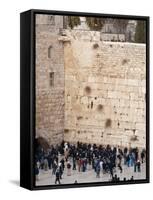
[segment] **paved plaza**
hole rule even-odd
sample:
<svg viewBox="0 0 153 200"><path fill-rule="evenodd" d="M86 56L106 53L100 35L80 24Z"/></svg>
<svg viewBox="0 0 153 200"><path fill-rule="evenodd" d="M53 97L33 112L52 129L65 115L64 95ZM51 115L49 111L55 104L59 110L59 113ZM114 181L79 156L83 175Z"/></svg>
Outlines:
<svg viewBox="0 0 153 200"><path fill-rule="evenodd" d="M97 178L96 175L95 171L91 168L93 167L89 165L88 164L87 171L83 172L79 172L78 169L78 168L75 170L71 170L71 176L68 176L67 173L67 168L65 167L63 175L61 180L61 184L72 184L76 181L79 183L99 182L107 182L111 180L110 174L109 173L103 174L101 171L100 176L100 178ZM134 180L145 179L146 177L146 163L142 163L144 164L141 164L141 172L134 172L134 166L132 167L127 167L126 165L122 165L123 169L123 171L121 174L120 171L117 167L116 169L116 173L114 170L114 175L117 174L121 181L124 179L124 176L128 181L133 175L134 179ZM55 175L52 175L52 170L44 171L45 170L40 170L39 176L39 180L37 181L36 182L36 186L51 185L55 185ZM65 165L66 167L66 162Z"/></svg>

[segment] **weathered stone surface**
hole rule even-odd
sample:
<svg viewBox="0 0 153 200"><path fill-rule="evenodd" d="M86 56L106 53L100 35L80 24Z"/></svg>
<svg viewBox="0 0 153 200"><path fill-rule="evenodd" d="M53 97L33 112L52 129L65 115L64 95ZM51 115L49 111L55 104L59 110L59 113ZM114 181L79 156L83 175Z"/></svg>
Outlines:
<svg viewBox="0 0 153 200"><path fill-rule="evenodd" d="M145 125L145 115L146 111L145 104L145 95L146 91L145 87L146 67L146 49L145 44L140 44L121 42L103 42L99 32L91 31L69 30L64 30L64 36L60 35L61 29L63 27L62 16L55 16L55 25L51 24L50 20L47 15L39 15L36 19L36 135L45 137L52 144L56 144L64 140L76 143L78 141L90 143L107 144L126 146L132 146L145 147L146 140ZM50 86L50 72L54 72L54 87ZM52 46L51 57L48 59L48 48Z"/></svg>
<svg viewBox="0 0 153 200"><path fill-rule="evenodd" d="M56 16L51 22L48 15L36 15L36 137L42 136L46 138L50 144L54 144L58 143L62 141L64 136L64 56L63 43L59 43L58 37L59 29L63 26L61 16ZM53 72L54 74L53 86L50 85L50 73ZM50 57L48 57L48 49L51 45L52 48Z"/></svg>
<svg viewBox="0 0 153 200"><path fill-rule="evenodd" d="M144 83L146 59L145 54L145 45L141 44L112 42L104 42L97 38L96 43L92 39L93 35L88 32L85 38L85 32L74 31L68 32L67 33L71 39L71 43L64 43L64 49L65 71L66 76L65 83L65 96L69 95L69 98L74 99L70 101L65 98L65 122L65 128L70 130L64 136L65 139L71 142L75 142L78 140L84 142L91 142L107 144L110 143L114 145L131 146L138 146L145 147L145 85ZM105 127L106 119L110 119L112 122L110 127ZM88 95L85 91L86 86L90 87L90 92ZM97 108L100 103L104 106L100 112ZM132 140L133 135L137 135L137 140ZM98 48L93 49L93 44L97 44ZM76 119L78 115L83 117L79 120ZM77 95L77 99L73 98Z"/></svg>

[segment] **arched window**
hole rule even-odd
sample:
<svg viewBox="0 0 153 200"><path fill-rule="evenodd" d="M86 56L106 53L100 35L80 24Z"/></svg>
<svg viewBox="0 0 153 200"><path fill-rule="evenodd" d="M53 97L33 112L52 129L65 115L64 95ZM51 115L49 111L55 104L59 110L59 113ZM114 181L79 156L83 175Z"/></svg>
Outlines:
<svg viewBox="0 0 153 200"><path fill-rule="evenodd" d="M48 58L51 58L52 56L52 46L49 46L48 51Z"/></svg>

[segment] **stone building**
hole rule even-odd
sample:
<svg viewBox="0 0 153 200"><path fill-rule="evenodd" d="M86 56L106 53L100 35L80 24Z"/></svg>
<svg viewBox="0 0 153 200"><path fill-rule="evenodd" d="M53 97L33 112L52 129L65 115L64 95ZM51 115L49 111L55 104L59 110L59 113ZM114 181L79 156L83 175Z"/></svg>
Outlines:
<svg viewBox="0 0 153 200"><path fill-rule="evenodd" d="M60 143L63 139L75 143L78 141L90 143L119 145L122 146L132 146L145 147L146 140L145 123L145 116L146 110L145 106L146 54L146 49L145 44L141 44L122 42L106 42L101 40L101 32L95 31L73 30L63 30L63 16L38 15L36 18L36 133L37 137L42 136L46 138L50 144Z"/></svg>
<svg viewBox="0 0 153 200"><path fill-rule="evenodd" d="M106 18L105 21L105 23L101 30L100 29L101 35L101 40L106 41L111 41L134 42L135 38L135 33L137 22L136 20L124 20L127 21L127 25L122 27L121 25L120 27L115 25L116 20L115 20L112 18ZM84 17L80 17L80 25L74 27L73 30L77 30L90 31L90 29L87 24L86 22L86 18ZM68 25L65 20L66 27L69 28Z"/></svg>
<svg viewBox="0 0 153 200"><path fill-rule="evenodd" d="M49 143L58 142L63 140L64 120L64 58L63 43L58 41L59 34L59 30L63 27L63 19L61 16L41 15L36 15L36 136L39 137L41 136L47 139Z"/></svg>

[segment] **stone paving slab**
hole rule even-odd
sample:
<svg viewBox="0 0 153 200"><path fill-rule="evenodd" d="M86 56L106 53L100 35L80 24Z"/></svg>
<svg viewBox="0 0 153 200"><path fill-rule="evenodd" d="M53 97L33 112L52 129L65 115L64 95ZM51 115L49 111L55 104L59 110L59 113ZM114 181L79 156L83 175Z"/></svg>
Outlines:
<svg viewBox="0 0 153 200"><path fill-rule="evenodd" d="M71 176L67 176L67 170L65 167L64 173L61 180L61 184L73 184L76 179L78 183L82 183L97 182L106 182L110 181L110 176L108 173L104 174L101 171L100 176L100 178L96 178L96 174L93 169L91 169L88 165L88 168L86 172L78 172L78 170L72 170L71 172ZM127 180L131 178L132 175L134 178L134 180L145 179L146 177L146 165L144 162L141 166L141 172L134 172L134 167L131 167L123 166L123 171L121 174L118 168L114 174L117 174L118 177L120 177L120 181L121 179L122 181L125 176ZM55 185L55 175L52 175L52 170L44 171L45 170L40 170L39 179L40 180L36 181L36 186L51 185Z"/></svg>

